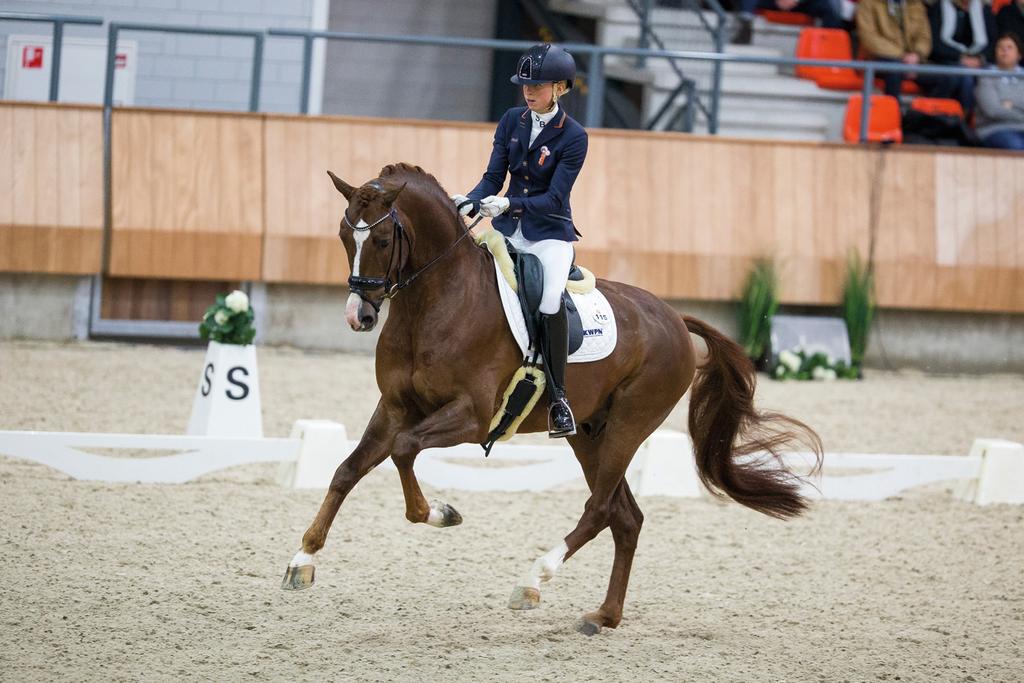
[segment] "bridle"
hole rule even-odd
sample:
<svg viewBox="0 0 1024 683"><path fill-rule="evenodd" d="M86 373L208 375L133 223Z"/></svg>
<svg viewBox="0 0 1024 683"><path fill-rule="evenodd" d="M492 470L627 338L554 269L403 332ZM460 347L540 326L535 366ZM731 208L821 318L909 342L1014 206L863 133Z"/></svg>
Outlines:
<svg viewBox="0 0 1024 683"><path fill-rule="evenodd" d="M412 252L412 242L398 215L396 210L393 206L390 211L369 225L357 226L350 221L346 210L343 217L344 224L355 232L367 232L390 218L393 225L391 253L389 257L388 268L383 277L349 276L348 281L350 292L357 294L363 301L371 305L378 314L384 300L394 298L398 292L409 286L422 274L453 251L456 246L470 234L470 230L482 220L482 214L467 227L460 219L464 232L443 252L402 281L403 257L407 258ZM367 291L383 288L385 292L381 302L375 302L367 296ZM391 272L397 267L396 280L391 280Z"/></svg>

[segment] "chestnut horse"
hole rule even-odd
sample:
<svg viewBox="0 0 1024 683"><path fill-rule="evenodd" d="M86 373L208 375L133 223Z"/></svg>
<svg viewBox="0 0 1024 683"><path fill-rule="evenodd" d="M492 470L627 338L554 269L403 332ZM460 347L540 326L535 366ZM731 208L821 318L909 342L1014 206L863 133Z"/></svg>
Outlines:
<svg viewBox="0 0 1024 683"><path fill-rule="evenodd" d="M461 516L447 504L426 502L412 468L421 450L483 442L508 382L524 359L504 319L491 256L466 238L468 229L438 181L418 167L400 163L384 167L378 178L356 188L329 172L336 187L348 202L339 233L353 273L346 317L354 331L372 330L385 297L392 303L376 349L376 377L382 396L358 446L338 467L321 506L285 576L283 588L300 590L313 584L313 555L324 546L328 531L344 499L361 478L390 456L399 471L409 521L442 527L460 524ZM562 564L608 526L614 540L614 561L606 597L597 611L584 615L577 628L588 635L620 623L628 579L643 517L623 475L636 451L664 420L690 386L689 429L701 481L712 492L779 519L799 515L808 505L799 493L799 479L770 456L800 440L821 458L821 440L807 425L783 415L757 412L754 406L755 370L739 346L702 321L679 314L654 295L626 284L602 280L596 284L613 308L620 337L613 353L602 361L568 365L566 385L580 428L569 440L591 493L577 525L556 548L539 558L514 590L509 607L525 610L538 606L540 584L551 579ZM547 430L546 401L541 401L519 428L522 433ZM691 332L705 339L708 359L698 372Z"/></svg>

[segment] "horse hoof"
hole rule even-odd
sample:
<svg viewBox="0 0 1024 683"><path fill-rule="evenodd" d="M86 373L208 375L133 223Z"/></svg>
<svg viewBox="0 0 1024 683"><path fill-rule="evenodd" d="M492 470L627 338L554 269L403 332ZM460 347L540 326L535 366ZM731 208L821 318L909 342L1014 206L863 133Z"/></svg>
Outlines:
<svg viewBox="0 0 1024 683"><path fill-rule="evenodd" d="M461 524L463 520L462 516L449 504L436 501L432 501L427 521L429 525L441 528L455 526Z"/></svg>
<svg viewBox="0 0 1024 683"><path fill-rule="evenodd" d="M508 603L509 609L518 610L528 610L538 608L540 601L540 593L538 589L530 587L515 587Z"/></svg>
<svg viewBox="0 0 1024 683"><path fill-rule="evenodd" d="M282 582L282 589L287 590L302 590L313 586L315 570L314 565L303 565L301 566L289 566Z"/></svg>
<svg viewBox="0 0 1024 683"><path fill-rule="evenodd" d="M576 626L576 630L580 633L589 637L599 634L602 630L602 625L598 623L590 617L584 617L577 622Z"/></svg>

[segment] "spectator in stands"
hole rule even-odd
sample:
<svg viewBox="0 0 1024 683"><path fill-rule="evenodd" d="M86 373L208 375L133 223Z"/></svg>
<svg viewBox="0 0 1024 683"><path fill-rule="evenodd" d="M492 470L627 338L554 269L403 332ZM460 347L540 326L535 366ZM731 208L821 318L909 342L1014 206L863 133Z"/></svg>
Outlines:
<svg viewBox="0 0 1024 683"><path fill-rule="evenodd" d="M1005 73L1000 77L980 77L976 91L977 109L976 130L985 146L1004 149L1024 150L1024 71L1019 64L1024 50L1021 40L1015 33L1002 34L996 43L994 67Z"/></svg>
<svg viewBox="0 0 1024 683"><path fill-rule="evenodd" d="M843 28L843 21L837 4L830 0L738 0L739 11L737 28L732 37L731 42L738 45L749 45L752 41L752 37L754 14L757 9L765 9L777 11L792 11L806 14L819 19L824 28Z"/></svg>
<svg viewBox="0 0 1024 683"><path fill-rule="evenodd" d="M861 0L856 11L856 27L860 44L870 60L898 62L914 65L924 63L932 50L932 36L926 8L922 0ZM889 72L883 74L886 95L899 97L903 78L917 79L914 73Z"/></svg>
<svg viewBox="0 0 1024 683"><path fill-rule="evenodd" d="M996 19L997 30L1001 36L1007 33L1012 33L1021 38L1024 38L1024 0L1016 0L1004 6L998 13Z"/></svg>
<svg viewBox="0 0 1024 683"><path fill-rule="evenodd" d="M970 68L983 68L986 62L991 63L994 58L996 29L990 6L979 0L938 0L928 7L932 36L931 62L942 65L957 65ZM973 109L975 79L971 76L956 77L953 93L929 91L930 96L947 97L951 95L960 101L968 117Z"/></svg>

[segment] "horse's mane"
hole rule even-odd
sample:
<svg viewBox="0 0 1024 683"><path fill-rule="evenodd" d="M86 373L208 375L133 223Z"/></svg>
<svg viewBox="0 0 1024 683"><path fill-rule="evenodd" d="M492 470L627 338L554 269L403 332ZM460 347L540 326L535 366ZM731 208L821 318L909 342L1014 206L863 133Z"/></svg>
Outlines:
<svg viewBox="0 0 1024 683"><path fill-rule="evenodd" d="M400 162L384 166L379 173L379 179L388 179L400 183L405 182L409 188L415 188L432 195L444 206L451 209L452 213L458 215L447 193L435 176L429 173L417 165Z"/></svg>

